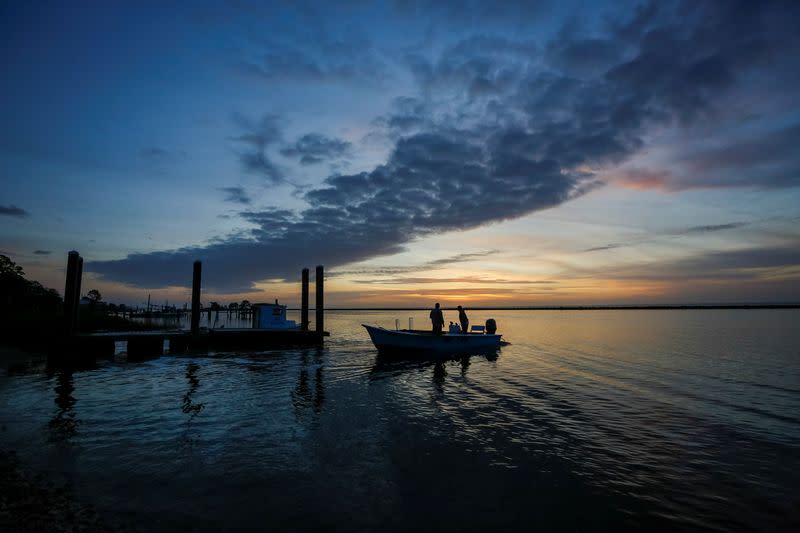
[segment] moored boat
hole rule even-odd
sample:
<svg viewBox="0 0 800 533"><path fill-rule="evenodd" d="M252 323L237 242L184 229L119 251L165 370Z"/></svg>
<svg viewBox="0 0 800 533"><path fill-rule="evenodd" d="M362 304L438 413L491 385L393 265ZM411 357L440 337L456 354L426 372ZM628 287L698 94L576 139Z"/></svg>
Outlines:
<svg viewBox="0 0 800 533"><path fill-rule="evenodd" d="M259 303L252 306L253 311L252 328L263 330L300 330L299 326L295 321L286 319L287 306L279 304L276 298L274 304Z"/></svg>
<svg viewBox="0 0 800 533"><path fill-rule="evenodd" d="M497 349L501 344L501 335L492 333L449 333L451 332L435 335L431 331L411 330L389 330L381 327L362 324L366 329L373 343L380 352L422 352L443 354L458 353L481 352Z"/></svg>

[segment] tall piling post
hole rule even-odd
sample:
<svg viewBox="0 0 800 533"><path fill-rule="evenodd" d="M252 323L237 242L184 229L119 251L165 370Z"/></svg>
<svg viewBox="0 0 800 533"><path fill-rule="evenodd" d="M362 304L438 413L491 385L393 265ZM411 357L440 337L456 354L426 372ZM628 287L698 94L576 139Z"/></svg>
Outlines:
<svg viewBox="0 0 800 533"><path fill-rule="evenodd" d="M301 305L301 329L306 332L309 328L309 269L305 267L302 271Z"/></svg>
<svg viewBox="0 0 800 533"><path fill-rule="evenodd" d="M316 333L322 335L324 331L324 274L322 265L318 265L316 268L316 278L315 282L316 294L316 303L315 307L316 317Z"/></svg>
<svg viewBox="0 0 800 533"><path fill-rule="evenodd" d="M79 255L78 259L77 272L75 283L75 296L74 300L73 323L73 329L77 330L79 326L80 315L79 317L81 293L82 279L83 258Z"/></svg>
<svg viewBox="0 0 800 533"><path fill-rule="evenodd" d="M201 276L202 265L201 261L194 261L193 270L192 295L191 335L195 336L199 335L200 309Z"/></svg>
<svg viewBox="0 0 800 533"><path fill-rule="evenodd" d="M68 253L67 269L65 280L64 301L63 305L64 315L64 334L71 335L74 333L75 315L77 308L76 302L79 298L79 293L76 297L76 282L78 277L80 257L79 253L73 250Z"/></svg>

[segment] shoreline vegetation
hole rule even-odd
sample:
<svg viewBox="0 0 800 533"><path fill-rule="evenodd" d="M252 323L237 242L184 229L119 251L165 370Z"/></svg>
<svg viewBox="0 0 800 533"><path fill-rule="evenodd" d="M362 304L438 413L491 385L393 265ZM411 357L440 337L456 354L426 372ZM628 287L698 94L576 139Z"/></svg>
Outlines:
<svg viewBox="0 0 800 533"><path fill-rule="evenodd" d="M39 282L26 279L23 269L5 255L0 256L0 345L19 348L27 352L45 353L59 345L65 333L63 299L55 289L43 287ZM87 303L81 305L76 331L82 333L105 331L135 331L163 329L163 326L138 322L119 316L113 312L113 307L102 302L100 293L96 289L87 292ZM2 357L9 355L3 352Z"/></svg>

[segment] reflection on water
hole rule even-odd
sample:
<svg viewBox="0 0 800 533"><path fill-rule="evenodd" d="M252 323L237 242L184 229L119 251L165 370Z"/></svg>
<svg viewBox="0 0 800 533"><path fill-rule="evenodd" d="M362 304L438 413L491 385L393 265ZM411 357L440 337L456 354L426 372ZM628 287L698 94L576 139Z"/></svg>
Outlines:
<svg viewBox="0 0 800 533"><path fill-rule="evenodd" d="M192 424L195 418L204 409L205 404L201 402L195 402L194 397L200 385L198 374L201 366L192 362L187 364L185 374L189 387L182 399L182 413L189 415L185 424L185 429L179 440L181 446L185 446L190 449L195 445L196 439L192 438Z"/></svg>
<svg viewBox="0 0 800 533"><path fill-rule="evenodd" d="M467 355L460 357L461 369L461 375L462 377L466 377L468 369L470 365L470 357Z"/></svg>
<svg viewBox="0 0 800 533"><path fill-rule="evenodd" d="M442 361L438 361L434 363L433 374L433 383L437 386L437 390L442 393L442 385L444 384L447 374L444 363Z"/></svg>
<svg viewBox="0 0 800 533"><path fill-rule="evenodd" d="M422 369L433 365L437 360L422 359L418 360L393 357L388 357L383 354L379 353L374 356L374 363L371 369L370 378L376 380L393 377L409 371Z"/></svg>
<svg viewBox="0 0 800 533"><path fill-rule="evenodd" d="M204 403L196 403L193 401L193 397L199 387L200 383L197 374L200 366L194 363L188 363L186 371L186 375L189 385L189 389L183 397L182 408L183 413L190 415L186 425L199 414L199 413L204 407Z"/></svg>
<svg viewBox="0 0 800 533"><path fill-rule="evenodd" d="M135 531L256 529L365 531L431 529L460 530L603 530L638 529L797 530L800 487L800 333L796 311L492 312L509 344L494 354L425 359L387 357L377 354L360 324L371 323L393 327L396 312L330 312L325 319L332 333L322 348L210 354L206 356L163 357L139 364L103 362L94 371L0 376L0 445L13 448L34 468L74 473L84 494L107 516L129 523ZM421 312L413 318L422 324L428 314Z"/></svg>
<svg viewBox="0 0 800 533"><path fill-rule="evenodd" d="M322 408L325 400L325 386L323 378L323 368L321 362L322 349L313 349L313 362L309 363L309 350L301 350L300 366L297 378L297 384L291 394L293 406L294 406L296 417L300 418L306 414L311 409L314 414L318 415L322 412ZM313 391L310 383L309 372L309 366L314 366L314 376Z"/></svg>
<svg viewBox="0 0 800 533"><path fill-rule="evenodd" d="M196 417L199 412L203 410L204 404L200 403L195 403L192 398L200 385L200 381L197 377L197 371L200 370L200 365L193 363L189 363L186 367L186 378L189 382L189 389L183 397L183 407L180 409L189 416L189 421Z"/></svg>
<svg viewBox="0 0 800 533"><path fill-rule="evenodd" d="M56 396L54 402L58 408L55 414L48 423L49 435L49 440L54 443L68 443L71 439L77 435L80 420L77 419L74 407L77 401L73 395L75 389L72 371L64 370L60 370L55 373L56 379L56 385L54 389Z"/></svg>
<svg viewBox="0 0 800 533"><path fill-rule="evenodd" d="M374 363L370 371L370 379L381 379L385 377L390 377L409 370L433 367L434 382L440 382L447 375L446 366L448 362L458 362L460 366L460 376L466 377L472 359L494 362L498 359L501 350L471 354L461 354L450 356L435 355L421 356L410 354L403 356L375 352Z"/></svg>

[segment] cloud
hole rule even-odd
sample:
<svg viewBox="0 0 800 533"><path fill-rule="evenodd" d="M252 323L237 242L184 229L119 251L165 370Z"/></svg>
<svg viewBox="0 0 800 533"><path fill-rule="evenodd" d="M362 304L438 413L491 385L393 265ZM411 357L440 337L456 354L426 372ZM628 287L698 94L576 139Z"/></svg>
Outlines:
<svg viewBox="0 0 800 533"><path fill-rule="evenodd" d="M531 41L513 41L501 36L485 35L478 35L467 38L444 50L438 58L431 60L419 53L408 53L405 61L424 93L433 92L441 94L452 93L462 93L470 100L505 95L517 87L518 83L527 73L531 64L539 54L539 47Z"/></svg>
<svg viewBox="0 0 800 533"><path fill-rule="evenodd" d="M336 276L351 275L370 275L374 276L389 275L393 275L427 271L459 263L469 262L478 259L497 255L502 252L498 250L486 250L478 252L462 253L442 258L431 260L418 265L398 266L378 266L347 270L338 269L331 271L328 275L332 277Z"/></svg>
<svg viewBox="0 0 800 533"><path fill-rule="evenodd" d="M33 253L33 254L38 255L50 255L52 252L48 250L35 250Z"/></svg>
<svg viewBox="0 0 800 533"><path fill-rule="evenodd" d="M610 243L605 245L594 247L588 248L581 251L584 252L589 252L602 251L614 249L633 245L630 243Z"/></svg>
<svg viewBox="0 0 800 533"><path fill-rule="evenodd" d="M256 226L248 239L236 237L224 242L173 251L131 255L122 260L93 263L86 268L105 277L143 286L187 285L186 269L195 258L204 259L209 266L203 282L214 290L234 292L251 289L254 282L268 278L294 279L302 265L321 263L333 267L402 251L403 245L419 237L445 231L467 229L557 205L584 192L585 176L565 171L553 160L531 160L519 154L510 165L500 163L491 146L483 146L473 141L471 132L427 133L401 139L387 162L369 172L328 177L322 186L304 194L310 207L299 213L278 209L244 212L241 216Z"/></svg>
<svg viewBox="0 0 800 533"><path fill-rule="evenodd" d="M624 242L611 243L604 245L585 249L581 252L590 252L603 251L633 246L655 242L665 237L674 237L700 235L740 228L755 224L759 221L752 221L748 222L734 222L722 224L702 225L680 228L669 230L656 234L650 234L643 236Z"/></svg>
<svg viewBox="0 0 800 533"><path fill-rule="evenodd" d="M275 184L285 181L282 172L267 154L267 149L281 141L283 125L280 117L273 114L264 115L258 120L252 120L242 115L236 114L233 118L242 131L240 135L228 139L246 148L238 154L241 166L246 172L261 175L268 183Z"/></svg>
<svg viewBox="0 0 800 533"><path fill-rule="evenodd" d="M422 18L426 20L432 19L443 25L461 28L466 27L471 28L496 23L524 25L543 13L553 2L546 0L466 0L456 1L434 0L394 0L392 4L395 12L402 16L418 20Z"/></svg>
<svg viewBox="0 0 800 533"><path fill-rule="evenodd" d="M478 259L497 255L501 252L498 250L485 250L487 251L465 253L461 253L454 256L433 260L425 263L425 267L439 266L472 261Z"/></svg>
<svg viewBox="0 0 800 533"><path fill-rule="evenodd" d="M773 246L751 247L729 250L697 250L692 255L674 259L660 257L656 260L631 262L605 267L595 265L567 268L559 274L559 278L569 281L591 279L596 287L608 286L623 287L628 296L621 298L642 303L721 303L788 302L797 303L800 299L800 243L796 234L780 244ZM640 296L636 295L636 287L647 289Z"/></svg>
<svg viewBox="0 0 800 533"><path fill-rule="evenodd" d="M283 43L273 39L262 39L258 40L262 52L238 63L237 69L240 73L257 79L272 82L296 82L331 83L354 82L374 84L387 79L390 75L385 62L367 40L353 34L343 36L338 39L326 39L318 34L314 40L302 36L303 45Z"/></svg>
<svg viewBox="0 0 800 533"><path fill-rule="evenodd" d="M800 186L800 154L796 148L800 142L800 124L794 124L788 127L753 136L747 139L731 141L723 139L715 142L713 146L687 147L681 154L677 154L670 170L657 170L634 167L619 169L611 174L610 179L626 187L646 189L658 189L671 192L692 189L727 188L739 188L743 187L767 189L787 188Z"/></svg>
<svg viewBox="0 0 800 533"><path fill-rule="evenodd" d="M170 153L168 151L162 148L156 147L149 147L147 148L143 148L139 153L140 157L147 159L161 159L167 157Z"/></svg>
<svg viewBox="0 0 800 533"><path fill-rule="evenodd" d="M247 205L251 204L252 200L243 187L239 186L234 187L226 187L218 189L226 194L225 201L228 202L240 204Z"/></svg>
<svg viewBox="0 0 800 533"><path fill-rule="evenodd" d="M780 188L800 186L800 153L797 148L800 144L800 124L794 124L786 128L771 132L765 135L704 150L699 150L687 156L684 162L688 174L703 177L701 184L708 187L754 186L765 188ZM674 185L678 188L696 186L697 180L686 179Z"/></svg>
<svg viewBox="0 0 800 533"><path fill-rule="evenodd" d="M627 26L615 36L618 43L636 46L636 55L611 67L605 74L606 80L626 96L634 98L631 103L638 114L665 112L671 117L685 124L697 119L710 116L714 109L714 95L732 85L743 72L765 60L768 56L794 39L786 29L774 24L773 12L768 5L758 6L746 3L712 2L699 3L681 2L654 7L643 17L636 17L638 27Z"/></svg>
<svg viewBox="0 0 800 533"><path fill-rule="evenodd" d="M747 222L734 222L723 224L694 226L677 230L671 233L673 235L685 235L702 234L739 228L751 224Z"/></svg>
<svg viewBox="0 0 800 533"><path fill-rule="evenodd" d="M617 40L605 38L569 38L550 41L545 51L545 59L549 65L562 72L581 78L592 78L605 73L609 66L614 64L621 56L624 50L624 45Z"/></svg>
<svg viewBox="0 0 800 533"><path fill-rule="evenodd" d="M672 280L682 281L687 280L758 280L774 277L775 272L781 270L794 270L795 274L791 277L796 284L797 280L796 268L800 267L800 243L796 242L789 245L766 247L756 247L733 250L706 252L685 258L668 261L661 260L655 263L638 264L616 267L595 272L600 277L625 280L631 279L661 281Z"/></svg>
<svg viewBox="0 0 800 533"><path fill-rule="evenodd" d="M428 284L455 283L463 284L506 285L504 284L517 285L543 285L554 284L557 282L546 280L514 280L498 278L489 278L478 276L463 276L465 277L446 278L424 277L404 277L365 279L353 280L357 283L364 284L393 285L391 284L412 286Z"/></svg>
<svg viewBox="0 0 800 533"><path fill-rule="evenodd" d="M352 145L350 142L339 139L330 138L318 133L310 133L304 135L291 144L286 146L279 151L284 157L297 158L302 165L310 165L320 163L326 160L333 160L345 157L351 153Z"/></svg>
<svg viewBox="0 0 800 533"><path fill-rule="evenodd" d="M391 104L391 108L388 113L373 120L372 125L376 130L369 133L364 137L369 138L384 136L395 142L401 137L426 130L434 127L433 116L434 110L431 103L419 98L406 96L394 98Z"/></svg>
<svg viewBox="0 0 800 533"><path fill-rule="evenodd" d="M400 252L410 242L434 234L469 229L552 208L602 186L600 177L642 151L655 129L711 125L727 113L740 112L717 104L736 89L741 80L759 75L760 69L780 65L769 72L782 91L793 90L791 60L799 46L794 22L800 12L796 4L780 5L712 2L650 5L619 19L610 19L602 36L564 30L541 50L527 41L481 34L462 39L432 58L413 51L405 55L405 64L414 76L419 94L396 100L395 108L377 123L390 130L393 146L386 160L366 172L333 175L301 195L307 207L296 212L273 208L247 211L241 215L255 227L247 236L237 235L203 246L133 255L114 261L96 262L86 267L105 277L143 286L188 285L192 259L205 259L207 286L221 291L248 290L259 280L275 278L295 279L301 267L321 263L330 268ZM267 152L282 141L279 117L268 115L257 121L237 117L243 133L232 140L245 148L239 155L244 170L262 175L271 184L286 180ZM269 78L283 73L293 79L318 80L336 78L341 54L334 61L314 63L290 52L259 64ZM742 183L740 176L723 158L707 151L696 156L708 173L692 177L692 183ZM769 153L783 155L793 144L794 129L786 129L770 140L780 146ZM797 178L774 178L757 171L747 180L777 186L792 186ZM673 174L651 175L639 180L639 184L660 182L672 187ZM753 168L766 163L754 147L746 164ZM503 3L493 3L499 12L515 10ZM619 242L596 250L625 245Z"/></svg>
<svg viewBox="0 0 800 533"><path fill-rule="evenodd" d="M30 216L29 212L12 204L6 205L0 205L0 216L6 216L20 218L26 218Z"/></svg>
<svg viewBox="0 0 800 533"><path fill-rule="evenodd" d="M696 272L715 270L733 270L771 268L794 267L800 265L800 243L795 243L795 246L751 248L736 250L716 252L685 260L680 263L687 267L693 267Z"/></svg>
<svg viewBox="0 0 800 533"><path fill-rule="evenodd" d="M657 189L666 190L670 188L673 177L669 171L661 169L659 170L634 167L629 167L616 170L609 177L610 181L617 183L625 187L635 189Z"/></svg>

